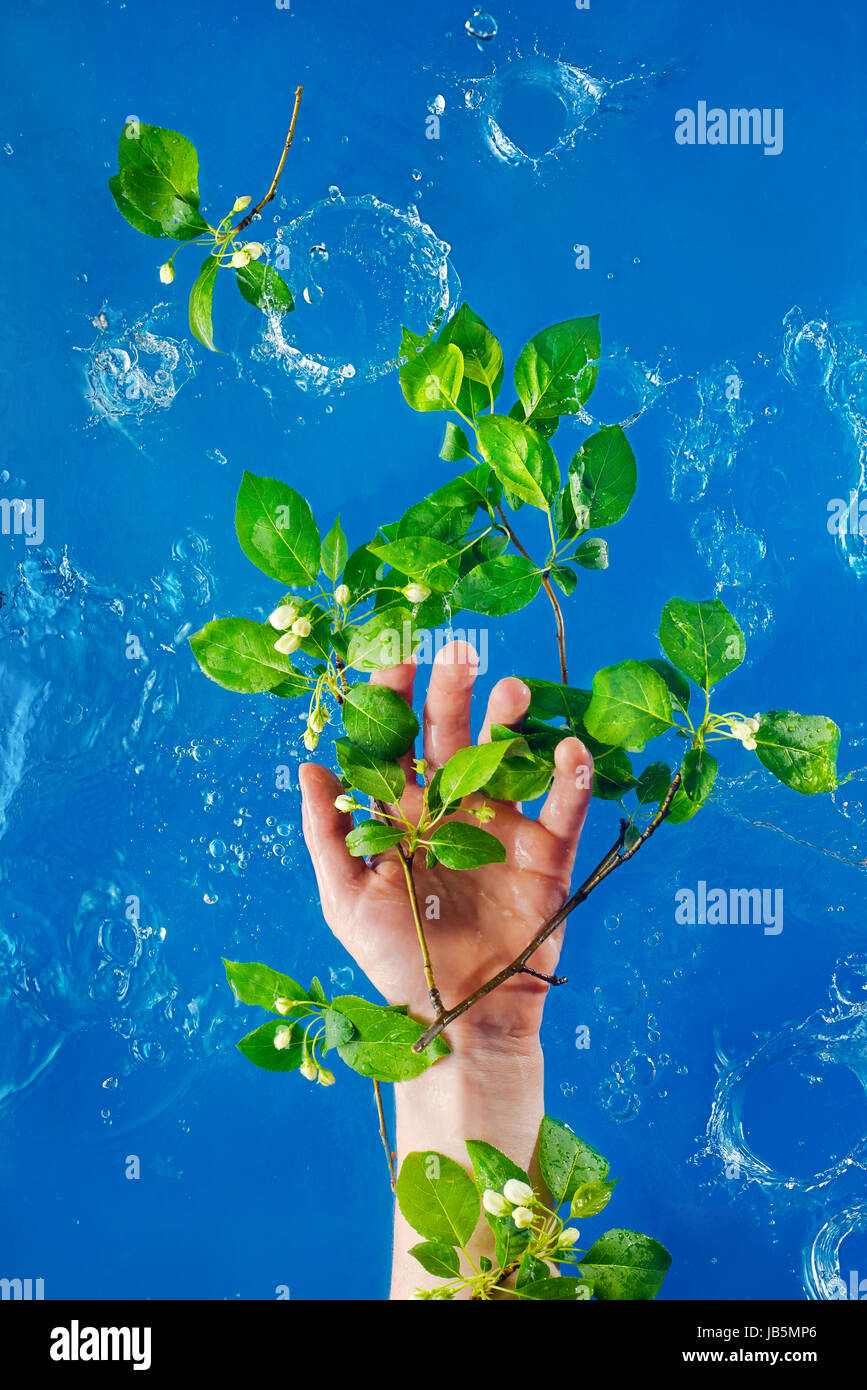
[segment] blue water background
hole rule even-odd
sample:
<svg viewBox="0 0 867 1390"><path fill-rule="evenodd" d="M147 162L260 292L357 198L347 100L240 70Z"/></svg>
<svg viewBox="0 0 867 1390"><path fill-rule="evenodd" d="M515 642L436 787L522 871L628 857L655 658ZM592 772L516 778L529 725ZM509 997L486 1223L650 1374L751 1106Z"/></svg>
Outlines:
<svg viewBox="0 0 867 1390"><path fill-rule="evenodd" d="M107 195L119 131L128 115L181 130L199 147L203 200L219 217L237 195L267 187L298 81L306 86L298 132L278 198L255 229L265 241L335 189L417 214L450 247L451 283L499 334L509 364L534 331L571 315L600 312L606 355L591 408L603 422L631 417L640 488L628 516L611 534L611 570L584 575L568 610L571 676L584 685L600 664L653 653L659 611L670 595L721 596L741 618L750 646L725 695L746 713L775 705L831 714L844 730L840 766L856 776L833 797L808 801L774 783L746 753L726 748L716 800L691 826L668 829L571 920L562 962L569 981L546 1005L547 1108L608 1154L619 1183L609 1222L655 1233L675 1255L663 1298L805 1297L803 1261L819 1228L846 1210L845 1231L863 1221L867 1176L856 1156L865 1132L863 1016L819 1022L838 961L865 952L864 587L856 538L847 553L826 530L827 503L858 485L864 441L864 13L848 3L756 2L496 5L497 37L479 45L463 30L471 4L311 3L133 4L7 5L0 155L5 210L1 493L45 498L45 543L0 537L0 1063L0 1276L44 1277L47 1297L275 1298L382 1298L388 1287L390 1205L368 1083L342 1069L331 1091L255 1071L232 1047L253 1013L232 1006L219 957L258 958L339 991L366 985L324 926L300 834L297 790L275 790L275 767L304 757L293 712L273 700L232 697L199 676L184 638L214 614L267 612L274 590L237 549L231 518L241 469L282 476L306 494L325 527L339 509L354 545L453 472L437 458L442 420L409 413L393 373L376 374L394 350L371 311L345 388L305 392L260 346L262 322L227 286L218 286L216 358L190 339L184 308L193 252L182 252L173 288L155 279L162 248L125 225ZM482 119L498 73L558 59L592 76L602 93L568 149L541 163L496 157ZM784 888L785 930L676 926L673 891L698 883ZM784 108L784 151L676 145L674 111L698 104ZM540 604L491 628L484 688L510 671L556 676L548 611ZM385 274L389 317L425 299L411 266L426 238L405 222ZM531 155L545 151L556 99L538 86L514 98L512 136ZM705 1137L718 1083L716 1110L729 1158L741 1132L761 1161L730 1178ZM615 811L596 802L578 866L590 866L613 837ZM781 1054L738 1089L724 1078L774 1037ZM100 373L106 346L138 355L141 378ZM568 421L554 441L564 466L587 429ZM838 971L836 1001L860 997L857 962ZM302 350L317 309L302 302L290 328ZM363 287L375 238L363 218L357 270ZM425 138L430 101L445 97L439 140ZM123 919L129 894L141 900L141 932ZM576 245L590 246L591 269L575 269ZM141 1158L141 1180L125 1178L128 1155ZM579 1026L590 1027L590 1050L574 1046ZM126 659L130 633L146 655Z"/></svg>

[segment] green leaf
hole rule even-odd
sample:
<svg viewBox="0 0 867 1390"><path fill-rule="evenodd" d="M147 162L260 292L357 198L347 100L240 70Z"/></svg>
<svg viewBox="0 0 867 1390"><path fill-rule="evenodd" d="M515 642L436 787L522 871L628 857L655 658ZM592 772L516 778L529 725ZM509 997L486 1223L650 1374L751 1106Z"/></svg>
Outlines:
<svg viewBox="0 0 867 1390"><path fill-rule="evenodd" d="M289 679L293 685L292 694L299 693L309 685L305 677L294 668L289 657L278 652L274 645L279 635L268 625L241 618L215 619L189 638L193 654L206 675L224 688L242 693L259 693L280 688Z"/></svg>
<svg viewBox="0 0 867 1390"><path fill-rule="evenodd" d="M790 711L772 710L762 715L756 738L758 759L770 772L788 787L807 795L834 790L837 786L836 760L841 730L825 716L803 716Z"/></svg>
<svg viewBox="0 0 867 1390"><path fill-rule="evenodd" d="M123 192L120 174L116 174L108 180L110 191L119 210L126 220L137 230L147 235L157 238L165 238L167 234L160 223L145 215L128 200Z"/></svg>
<svg viewBox="0 0 867 1390"><path fill-rule="evenodd" d="M663 679L651 668L641 662L629 660L599 670L594 677L592 698L585 714L585 723L590 734L604 742L640 752L646 741L666 731L673 724L670 693Z"/></svg>
<svg viewBox="0 0 867 1390"><path fill-rule="evenodd" d="M366 751L389 760L402 756L412 747L419 730L419 724L411 708L401 696L386 686L369 684L352 686L347 692L342 709L344 727L351 742Z"/></svg>
<svg viewBox="0 0 867 1390"><path fill-rule="evenodd" d="M347 562L349 553L347 540L340 523L340 518L338 514L330 530L322 540L320 550L320 564L323 571L332 583L336 583Z"/></svg>
<svg viewBox="0 0 867 1390"><path fill-rule="evenodd" d="M303 1048L304 1030L278 1017L270 1020L244 1037L237 1043L237 1047L247 1059L263 1070L279 1072L294 1071L303 1061ZM291 1033L289 1045L280 1049L275 1046L275 1037L279 1030L287 1030Z"/></svg>
<svg viewBox="0 0 867 1390"><path fill-rule="evenodd" d="M339 764L351 787L366 795L387 803L397 803L404 793L406 782L404 770L398 763L384 760L344 740L338 740L335 744L335 750Z"/></svg>
<svg viewBox="0 0 867 1390"><path fill-rule="evenodd" d="M601 347L597 316L568 320L549 327L533 338L521 352L515 368L515 386L526 415L547 418L578 413L589 398L595 384Z"/></svg>
<svg viewBox="0 0 867 1390"><path fill-rule="evenodd" d="M402 1163L396 1186L396 1197L402 1214L412 1228L427 1240L463 1247L467 1245L479 1220L480 1199L474 1183L462 1167L447 1155L416 1151L408 1154Z"/></svg>
<svg viewBox="0 0 867 1390"><path fill-rule="evenodd" d="M399 378L405 399L413 409L423 412L455 409L464 373L464 362L460 349L453 345L434 342L429 344L420 352L410 357L400 369Z"/></svg>
<svg viewBox="0 0 867 1390"><path fill-rule="evenodd" d="M589 570L603 570L607 568L609 563L609 549L607 541L603 538L587 538L576 550L572 558L583 568Z"/></svg>
<svg viewBox="0 0 867 1390"><path fill-rule="evenodd" d="M589 1300L593 1287L586 1281L569 1276L551 1278L528 1284L521 1288L518 1294L519 1298L533 1301L565 1300L572 1301Z"/></svg>
<svg viewBox="0 0 867 1390"><path fill-rule="evenodd" d="M674 666L706 691L740 665L745 656L745 637L737 621L719 599L700 602L674 598L664 606L659 628L659 640L664 652Z"/></svg>
<svg viewBox="0 0 867 1390"><path fill-rule="evenodd" d="M236 268L236 276L238 288L244 299L266 314L282 315L294 309L294 300L289 286L274 267L261 260L249 261L246 266Z"/></svg>
<svg viewBox="0 0 867 1390"><path fill-rule="evenodd" d="M379 584L384 576L386 567L364 544L351 553L343 570L342 581L349 587L351 603L357 602Z"/></svg>
<svg viewBox="0 0 867 1390"><path fill-rule="evenodd" d="M536 507L545 510L555 498L560 486L559 468L551 447L533 429L506 416L484 415L477 423L479 443L482 454L504 486L511 492Z"/></svg>
<svg viewBox="0 0 867 1390"><path fill-rule="evenodd" d="M333 1014L343 1015L356 1030L348 1040L343 1041L333 1027L327 1042L332 1046L331 1037L336 1036L335 1046L342 1060L362 1076L387 1082L397 1082L413 1079L451 1050L442 1037L435 1038L421 1053L413 1053L412 1046L424 1033L426 1026L412 1018L403 1009L379 1005L355 996L342 996L332 1001L329 1017Z"/></svg>
<svg viewBox="0 0 867 1390"><path fill-rule="evenodd" d="M210 254L202 264L199 274L191 289L189 299L189 320L191 331L201 344L211 351L217 351L213 340L212 309L213 292L220 261Z"/></svg>
<svg viewBox="0 0 867 1390"><path fill-rule="evenodd" d="M663 762L654 762L643 769L638 779L635 790L638 800L639 807L661 802L667 793L672 780L672 772L670 766Z"/></svg>
<svg viewBox="0 0 867 1390"><path fill-rule="evenodd" d="M429 536L416 535L399 539L385 544L373 544L369 547L376 556L410 579L422 582L436 592L448 593L453 587L457 578L457 568L453 548Z"/></svg>
<svg viewBox="0 0 867 1390"><path fill-rule="evenodd" d="M619 1179L604 1181L592 1181L579 1185L572 1198L570 1209L570 1215L572 1219L587 1219L601 1213L608 1204Z"/></svg>
<svg viewBox="0 0 867 1390"><path fill-rule="evenodd" d="M680 672L675 669L669 662L658 658L645 658L644 663L656 671L662 678L668 687L672 697L673 704L683 712L687 714L691 697L691 689L689 683Z"/></svg>
<svg viewBox="0 0 867 1390"><path fill-rule="evenodd" d="M472 1164L475 1182L480 1195L488 1188L501 1193L507 1181L514 1179L531 1184L528 1174L504 1153L486 1141L476 1140L466 1140L466 1148ZM510 1215L497 1217L483 1209L487 1222L494 1234L496 1257L500 1265L508 1264L518 1257L530 1241L530 1231L518 1229Z"/></svg>
<svg viewBox="0 0 867 1390"><path fill-rule="evenodd" d="M627 1230L612 1229L597 1240L580 1263L581 1272L591 1280L595 1297L601 1300L650 1300L656 1297L671 1262L671 1255L658 1241L639 1233Z"/></svg>
<svg viewBox="0 0 867 1390"><path fill-rule="evenodd" d="M517 1289L552 1278L552 1274L547 1264L526 1251L520 1259L515 1285Z"/></svg>
<svg viewBox="0 0 867 1390"><path fill-rule="evenodd" d="M506 849L497 837L479 827L460 822L449 822L436 827L430 837L430 842L439 861L448 868L458 870L471 869L487 863L506 862Z"/></svg>
<svg viewBox="0 0 867 1390"><path fill-rule="evenodd" d="M451 595L452 609L463 609L490 616L500 616L515 612L529 604L537 594L541 583L541 574L534 564L521 555L507 554L478 565L459 581Z"/></svg>
<svg viewBox="0 0 867 1390"><path fill-rule="evenodd" d="M320 540L318 528L308 503L298 492L280 480L257 476L244 471L237 498L235 520L237 536L242 549L249 559L271 578L292 586L308 586L317 579L320 561Z"/></svg>
<svg viewBox="0 0 867 1390"><path fill-rule="evenodd" d="M472 451L467 436L461 427L450 421L446 425L445 432L439 455L442 460L449 462L458 462L466 458L472 457Z"/></svg>
<svg viewBox="0 0 867 1390"><path fill-rule="evenodd" d="M594 782L593 795L600 799L619 800L628 791L634 787L636 780L633 774L629 758L621 748L600 744L588 735L584 740L594 758Z"/></svg>
<svg viewBox="0 0 867 1390"><path fill-rule="evenodd" d="M274 1008L277 998L304 1000L310 998L301 985L290 977L274 970L259 962L242 963L230 961L224 958L223 962L228 982L237 1000L248 1005L261 1007L272 1012L280 1012ZM304 1015L308 1010L303 1008L282 1016Z"/></svg>
<svg viewBox="0 0 867 1390"><path fill-rule="evenodd" d="M485 487L492 473L486 464L448 481L408 509L398 523L397 538L425 536L447 544L463 538L480 505L484 505L484 493L478 490ZM482 473L482 468L486 477L475 477Z"/></svg>
<svg viewBox="0 0 867 1390"><path fill-rule="evenodd" d="M146 229L130 219L123 204L130 205L150 223L160 226L162 234L180 241L189 240L207 231L207 223L199 212L198 159L195 147L178 132L144 123L136 125L134 136L130 123L125 127L119 141L118 151L120 199L115 195L120 211L140 230ZM111 186L114 195L117 185Z"/></svg>
<svg viewBox="0 0 867 1390"><path fill-rule="evenodd" d="M581 1184L605 1180L609 1171L608 1161L594 1149L576 1136L565 1124L546 1115L542 1121L539 1133L539 1162L543 1179L552 1197L552 1203L555 1210L565 1201L570 1200Z"/></svg>
<svg viewBox="0 0 867 1390"><path fill-rule="evenodd" d="M268 693L279 698L296 698L309 692L312 682L307 676L300 672L294 671L277 685L269 688Z"/></svg>
<svg viewBox="0 0 867 1390"><path fill-rule="evenodd" d="M532 753L505 758L500 766L485 785L483 789L487 795L496 800L524 802L534 800L546 793L551 784L553 776L553 756ZM567 736L568 731L564 730L563 737Z"/></svg>
<svg viewBox="0 0 867 1390"><path fill-rule="evenodd" d="M563 565L556 565L551 567L550 572L551 576L562 590L567 596L571 595L577 585L578 577L576 572L571 566Z"/></svg>
<svg viewBox="0 0 867 1390"><path fill-rule="evenodd" d="M369 672L389 669L411 659L420 639L410 607L395 605L378 611L359 627L350 630L345 664L354 669Z"/></svg>
<svg viewBox="0 0 867 1390"><path fill-rule="evenodd" d="M402 839L405 831L376 820L369 820L354 828L345 838L347 847L352 857L360 857L376 855L396 846Z"/></svg>
<svg viewBox="0 0 867 1390"><path fill-rule="evenodd" d="M560 424L559 416L548 419L538 417L528 420L525 415L524 408L520 401L516 401L509 411L509 417L523 423L525 422L539 434L541 438L550 441Z"/></svg>
<svg viewBox="0 0 867 1390"><path fill-rule="evenodd" d="M635 491L637 474L634 455L623 430L618 426L605 426L585 441L570 463L570 486L573 505L579 522L585 519L590 527L604 527L614 524L625 515Z"/></svg>
<svg viewBox="0 0 867 1390"><path fill-rule="evenodd" d="M308 990L308 998L312 1000L316 1003L327 1004L328 1000L321 983L318 978L314 976Z"/></svg>
<svg viewBox="0 0 867 1390"><path fill-rule="evenodd" d="M503 354L499 343L480 317L473 312L466 303L462 303L457 312L446 324L440 333L438 341L442 343L452 343L460 349L464 359L464 375L457 403L464 414L474 417L482 410L491 406L499 391L503 377Z"/></svg>
<svg viewBox="0 0 867 1390"><path fill-rule="evenodd" d="M451 757L442 769L439 791L443 804L455 802L483 787L494 773L516 740L504 740L463 748Z"/></svg>
<svg viewBox="0 0 867 1390"><path fill-rule="evenodd" d="M409 1252L429 1274L447 1279L451 1279L460 1273L459 1257L456 1250L450 1245L436 1241L427 1241L412 1246Z"/></svg>
<svg viewBox="0 0 867 1390"><path fill-rule="evenodd" d="M543 720L564 719L571 723L581 723L591 698L591 691L537 678L523 677L523 681L531 690L531 702L527 712L527 717Z"/></svg>

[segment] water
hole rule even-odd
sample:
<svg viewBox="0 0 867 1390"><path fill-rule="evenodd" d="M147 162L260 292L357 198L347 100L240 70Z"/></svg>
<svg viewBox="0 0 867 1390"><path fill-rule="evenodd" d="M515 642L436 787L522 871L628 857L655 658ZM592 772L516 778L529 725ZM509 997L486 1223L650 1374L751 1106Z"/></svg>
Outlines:
<svg viewBox="0 0 867 1390"><path fill-rule="evenodd" d="M583 576L568 620L575 681L612 661L653 651L659 610L671 594L723 597L750 636L746 663L729 681L732 704L828 711L843 728L844 787L817 801L784 792L737 750L725 761L715 802L688 826L668 829L573 918L545 1026L548 1107L609 1155L618 1186L616 1222L655 1233L675 1255L662 1297L830 1298L865 1276L864 956L867 952L867 730L863 721L865 537L828 531L829 504L864 485L867 406L861 267L864 17L820 15L807 2L733 3L716 23L674 1L538 13L511 4L396 23L393 5L333 0L327 26L313 7L262 8L254 24L216 0L202 31L182 8L157 0L144 11L112 2L87 15L19 6L10 22L1 176L8 206L29 209L26 233L8 238L0 492L45 500L44 541L0 536L0 1105L5 1213L2 1274L44 1276L47 1296L270 1298L286 1283L294 1298L382 1296L387 1286L390 1205L368 1085L345 1071L328 1091L255 1071L233 1049L249 1018L224 985L220 956L266 960L338 991L365 989L360 973L324 927L301 836L296 783L303 727L278 701L234 699L201 678L185 639L214 613L266 614L270 591L236 546L231 519L240 470L278 473L304 491L322 520L340 511L353 546L453 471L437 458L442 422L407 411L393 371L402 321L420 332L467 300L498 331L509 364L532 333L571 314L601 313L604 360L586 418L564 422L554 444L564 464L593 425L622 422L639 460L639 494L611 538L611 569ZM199 146L203 201L221 214L240 190L265 191L278 155L296 81L306 86L297 135L279 191L253 232L285 266L298 309L269 323L221 282L214 307L218 358L191 340L185 313L191 261L167 287L156 276L164 250L119 220L105 186L131 103L141 118L182 130ZM677 146L673 113L701 101L785 108L785 151ZM676 925L673 893L698 881L783 887L784 931ZM548 627L535 608L491 628L484 688L514 668L557 674ZM594 805L578 867L595 862L612 837L612 809ZM341 1239L341 1268L308 1256ZM156 31L170 65L148 61Z"/></svg>

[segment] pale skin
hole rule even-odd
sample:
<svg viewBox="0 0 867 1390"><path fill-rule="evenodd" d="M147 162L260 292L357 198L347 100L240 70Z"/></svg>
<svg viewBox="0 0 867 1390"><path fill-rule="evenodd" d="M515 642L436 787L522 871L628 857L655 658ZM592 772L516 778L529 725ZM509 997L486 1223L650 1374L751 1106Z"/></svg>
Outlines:
<svg viewBox="0 0 867 1390"><path fill-rule="evenodd" d="M558 745L553 783L537 819L526 817L515 803L491 802L497 817L484 827L505 843L508 861L467 871L425 868L423 854L416 854L413 870L437 985L447 1006L464 998L520 953L540 925L565 902L592 787L592 757L579 739L567 738ZM398 1164L412 1150L444 1152L466 1165L465 1139L487 1139L535 1176L535 1142L543 1112L543 1061L539 1036L547 983L522 973L507 981L452 1024L445 1035L453 1051L418 1078L395 1086ZM343 787L327 769L310 762L301 768L304 830L327 924L388 1003L407 1004L411 1015L426 1022L433 1020L404 874L396 850L369 862L350 856L344 841L353 819L333 805ZM479 658L469 643L454 642L440 652L433 664L423 716L423 753L428 775L471 742L471 702ZM416 1288L437 1284L407 1252L419 1238L396 1211L392 1299L411 1299ZM493 688L478 742L487 742L492 723L519 728L531 696L523 681L506 677ZM555 973L562 943L562 926L534 953L530 966L546 976ZM371 677L412 701L415 667L408 663ZM407 789L401 805L411 819L418 819L423 795L407 755ZM470 1253L492 1254L486 1235ZM478 795L463 804L481 805Z"/></svg>

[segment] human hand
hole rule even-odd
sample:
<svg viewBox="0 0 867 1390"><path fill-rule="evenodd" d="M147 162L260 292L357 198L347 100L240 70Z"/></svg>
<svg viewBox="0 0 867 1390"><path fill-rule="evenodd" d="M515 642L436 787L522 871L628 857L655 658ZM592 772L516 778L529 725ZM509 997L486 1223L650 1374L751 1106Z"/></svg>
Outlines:
<svg viewBox="0 0 867 1390"><path fill-rule="evenodd" d="M580 740L567 737L557 747L554 781L537 820L525 816L518 805L472 795L463 805L490 804L497 814L487 827L506 847L507 861L464 871L425 867L419 854L412 868L438 990L447 1006L467 996L516 956L568 895L573 862L592 790L592 758ZM353 820L333 805L343 786L326 768L308 762L301 769L305 839L312 858L326 922L387 1001L408 1005L411 1015L429 1021L433 1017L403 869L396 849L379 856L369 864L351 856L344 842ZM427 776L470 742L471 699L479 658L466 642L453 642L436 655L422 721ZM518 974L479 1002L448 1030L453 1043L485 1045L504 1038L518 1044L537 1036L547 985L529 974ZM517 678L505 678L492 690L479 742L487 741L492 723L519 729L531 698L528 688ZM414 662L372 675L372 681L388 685L411 703L415 671ZM556 970L564 928L560 926L532 957L532 968L547 976ZM411 752L402 760L408 779L401 807L411 820L418 820L422 807L422 787L415 782ZM460 811L455 818L472 820Z"/></svg>

